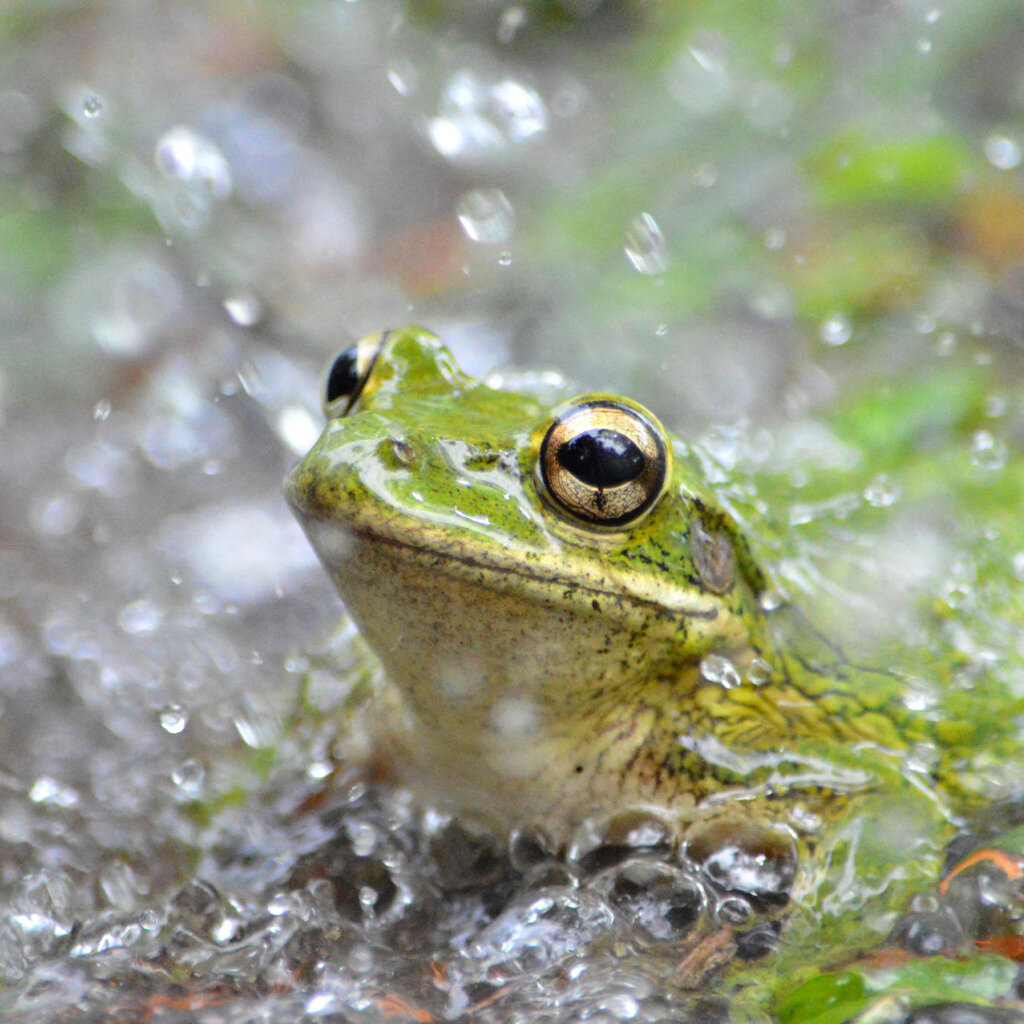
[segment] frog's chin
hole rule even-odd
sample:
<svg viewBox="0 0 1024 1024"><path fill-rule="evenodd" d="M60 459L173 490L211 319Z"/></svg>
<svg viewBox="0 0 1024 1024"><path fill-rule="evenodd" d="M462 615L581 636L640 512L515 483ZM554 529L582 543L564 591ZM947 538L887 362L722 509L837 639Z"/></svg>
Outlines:
<svg viewBox="0 0 1024 1024"><path fill-rule="evenodd" d="M735 645L746 637L748 624L733 614L716 595L699 591L653 585L644 574L584 568L556 552L547 554L494 545L473 544L454 539L443 531L428 533L419 527L406 529L398 518L383 524L304 516L300 520L313 548L348 603L353 601L351 580L366 578L359 563L393 562L418 572L441 595L447 587L466 586L480 590L483 609L491 596L507 595L539 605L548 613L557 606L588 619L596 617L630 624L631 630L657 634L677 648L688 645L697 661L701 651Z"/></svg>

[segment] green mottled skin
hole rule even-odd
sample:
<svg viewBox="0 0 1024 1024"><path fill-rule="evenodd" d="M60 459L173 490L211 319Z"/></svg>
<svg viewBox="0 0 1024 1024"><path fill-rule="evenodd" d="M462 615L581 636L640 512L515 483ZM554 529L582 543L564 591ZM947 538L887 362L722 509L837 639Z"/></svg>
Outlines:
<svg viewBox="0 0 1024 1024"><path fill-rule="evenodd" d="M406 329L391 335L352 414L330 420L321 438L288 478L288 498L359 627L382 661L398 693L379 730L409 782L443 805L471 809L505 825L532 818L565 835L582 817L644 802L665 808L693 827L707 816L762 817L793 829L805 859L794 893L792 917L771 987L778 988L881 938L907 895L934 879L941 850L969 793L979 751L1021 760L1014 717L1021 703L995 682L975 704L954 692L946 703L914 711L906 700L909 670L933 671L920 662L884 671L857 668L831 650L793 608L762 612L766 581L737 522L751 513L732 491L707 484L700 454L674 438L671 482L653 511L637 525L611 533L572 523L542 498L535 472L539 443L556 410L532 394L490 387L461 373L444 347L424 330ZM710 587L693 544L708 535L731 551L735 566L727 587ZM709 678L707 656L724 655L739 675L733 686ZM906 766L906 751L925 747L933 754L927 768ZM741 971L733 984L749 993Z"/></svg>

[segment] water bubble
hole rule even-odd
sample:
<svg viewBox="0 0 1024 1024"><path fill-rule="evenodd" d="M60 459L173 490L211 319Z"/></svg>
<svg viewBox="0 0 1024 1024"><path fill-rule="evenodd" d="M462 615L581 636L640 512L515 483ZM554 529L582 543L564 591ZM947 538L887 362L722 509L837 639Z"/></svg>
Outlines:
<svg viewBox="0 0 1024 1024"><path fill-rule="evenodd" d="M222 199L230 195L232 184L231 172L227 160L213 142L184 126L176 126L168 131L157 141L154 152L154 160L158 169L166 178L177 180L184 183L201 185L213 198Z"/></svg>
<svg viewBox="0 0 1024 1024"><path fill-rule="evenodd" d="M625 254L632 266L641 273L648 275L657 275L665 272L669 265L669 254L667 244L659 226L650 214L643 212L633 218L628 225L625 241Z"/></svg>
<svg viewBox="0 0 1024 1024"><path fill-rule="evenodd" d="M656 941L677 941L695 925L706 910L708 900L706 888L691 874L671 865L659 863L644 859L636 859L626 863L613 870L608 880L610 883L608 897L613 907L626 917L632 927L639 929Z"/></svg>
<svg viewBox="0 0 1024 1024"><path fill-rule="evenodd" d="M985 139L983 146L984 153L989 162L998 169L1003 170L1013 169L1020 164L1022 156L1020 144L1016 139L1007 135L997 134L992 134Z"/></svg>
<svg viewBox="0 0 1024 1024"><path fill-rule="evenodd" d="M514 209L506 194L499 189L477 189L463 195L456 208L456 214L460 224L468 237L475 242L494 244L504 243L510 238L514 225Z"/></svg>
<svg viewBox="0 0 1024 1024"><path fill-rule="evenodd" d="M87 118L94 119L100 116L103 111L104 107L102 100L96 95L90 95L83 98L81 107L83 115Z"/></svg>
<svg viewBox="0 0 1024 1024"><path fill-rule="evenodd" d="M821 341L831 346L840 346L849 341L852 335L852 326L850 320L845 315L837 314L827 318L822 322L819 335Z"/></svg>
<svg viewBox="0 0 1024 1024"><path fill-rule="evenodd" d="M971 439L971 460L974 465L987 470L998 470L1003 468L1007 461L1008 454L1005 444L986 430L977 430Z"/></svg>
<svg viewBox="0 0 1024 1024"><path fill-rule="evenodd" d="M158 719L161 728L169 734L175 735L183 732L188 724L190 716L186 708L180 704L172 703L160 709Z"/></svg>
<svg viewBox="0 0 1024 1024"><path fill-rule="evenodd" d="M641 808L621 811L606 818L584 820L572 836L566 856L568 861L577 865L585 872L601 870L616 864L639 852L666 851L671 848L674 838L674 831L670 822L652 810Z"/></svg>
<svg viewBox="0 0 1024 1024"><path fill-rule="evenodd" d="M727 690L741 685L741 676L734 664L728 657L715 653L706 655L700 662L701 677L710 682L716 683Z"/></svg>

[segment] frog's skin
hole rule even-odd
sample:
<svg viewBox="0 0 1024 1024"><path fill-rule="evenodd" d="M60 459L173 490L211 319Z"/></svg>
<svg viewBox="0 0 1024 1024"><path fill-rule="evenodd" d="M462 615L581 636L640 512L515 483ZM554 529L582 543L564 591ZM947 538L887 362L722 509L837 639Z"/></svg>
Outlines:
<svg viewBox="0 0 1024 1024"><path fill-rule="evenodd" d="M766 583L730 510L706 482L699 453L662 431L652 415L616 395L582 399L637 410L664 439L669 453L666 480L646 515L611 528L579 519L547 493L538 466L545 434L581 398L551 404L523 389L493 387L462 374L437 338L411 327L365 340L359 348L367 379L329 406L325 433L286 481L289 501L357 624L400 693L400 710L383 715L381 732L404 779L442 805L475 811L507 827L532 819L563 836L584 817L641 803L659 806L692 824L709 815L784 822L814 854L797 881L787 963L797 973L823 961L822 942L834 952L879 940L905 896L935 877L941 848L950 831L975 725L966 718L912 710L903 676L852 668L804 629L792 611L767 612ZM924 746L935 753L927 769L905 765L906 750ZM790 643L794 627L805 637L800 648Z"/></svg>

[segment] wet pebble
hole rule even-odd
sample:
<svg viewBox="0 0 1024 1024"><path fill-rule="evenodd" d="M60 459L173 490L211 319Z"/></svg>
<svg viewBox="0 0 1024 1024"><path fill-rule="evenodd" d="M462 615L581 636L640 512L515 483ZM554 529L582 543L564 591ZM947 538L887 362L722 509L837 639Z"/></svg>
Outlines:
<svg viewBox="0 0 1024 1024"><path fill-rule="evenodd" d="M643 936L658 941L677 941L690 931L707 912L708 894L695 876L676 867L653 860L636 859L609 870L606 880L607 897L618 915Z"/></svg>

